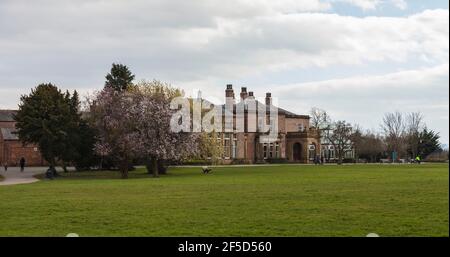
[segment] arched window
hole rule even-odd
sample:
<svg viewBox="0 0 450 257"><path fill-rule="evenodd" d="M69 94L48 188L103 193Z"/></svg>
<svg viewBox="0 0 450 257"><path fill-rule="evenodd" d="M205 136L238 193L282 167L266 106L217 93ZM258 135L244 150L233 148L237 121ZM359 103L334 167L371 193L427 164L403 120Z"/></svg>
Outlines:
<svg viewBox="0 0 450 257"><path fill-rule="evenodd" d="M331 159L335 158L335 150L334 146L330 145L329 148L329 158Z"/></svg>
<svg viewBox="0 0 450 257"><path fill-rule="evenodd" d="M309 158L310 160L314 160L314 159L316 156L316 148L315 144L310 144L308 148L309 150Z"/></svg>

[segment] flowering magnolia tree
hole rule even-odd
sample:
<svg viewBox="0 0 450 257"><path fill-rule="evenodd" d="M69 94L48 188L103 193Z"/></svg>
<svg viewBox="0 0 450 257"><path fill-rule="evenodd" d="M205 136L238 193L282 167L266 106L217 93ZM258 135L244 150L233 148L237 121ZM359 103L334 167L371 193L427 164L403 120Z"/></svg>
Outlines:
<svg viewBox="0 0 450 257"><path fill-rule="evenodd" d="M152 171L154 176L158 178L159 172L158 163L169 160L176 161L180 160L186 157L193 156L197 153L197 139L198 135L194 133L172 132L170 122L175 110L170 109L170 100L179 94L168 85L165 85L157 81L151 82L143 82L132 90L133 92L134 102L137 102L139 106L138 117L136 128L139 134L140 143L142 143L142 149L141 156L146 160L148 169ZM158 90L155 92L154 88L161 89L162 86L164 90Z"/></svg>
<svg viewBox="0 0 450 257"><path fill-rule="evenodd" d="M132 160L139 155L142 150L143 145L140 139L140 134L136 128L138 119L138 111L137 104L131 94L127 92L118 92L111 88L105 88L96 95L90 101L90 108L89 112L91 124L95 129L97 133L97 141L95 145L95 151L102 157L108 156L112 158L119 169L123 178L128 178L128 170Z"/></svg>
<svg viewBox="0 0 450 257"><path fill-rule="evenodd" d="M170 97L162 97L149 92L147 86L143 87L136 86L129 90L120 92L107 88L99 92L90 102L90 113L91 123L97 132L97 141L95 148L98 155L111 157L115 161L121 172L123 178L128 178L128 169L133 159L138 158L147 160L155 178L159 175L157 162L169 160L179 160L197 153L197 135L193 133L173 133L170 128L170 122L172 115L176 110L170 110Z"/></svg>

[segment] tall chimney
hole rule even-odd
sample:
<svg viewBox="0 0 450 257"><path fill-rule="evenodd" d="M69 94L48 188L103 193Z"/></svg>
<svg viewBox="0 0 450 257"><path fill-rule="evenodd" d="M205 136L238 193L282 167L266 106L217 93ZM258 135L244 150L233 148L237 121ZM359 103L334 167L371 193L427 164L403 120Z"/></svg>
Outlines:
<svg viewBox="0 0 450 257"><path fill-rule="evenodd" d="M272 104L272 101L271 94L272 93L268 92L266 94L265 102L266 106L268 106Z"/></svg>
<svg viewBox="0 0 450 257"><path fill-rule="evenodd" d="M247 97L247 88L245 87L241 87L241 91L240 96L241 100L245 100Z"/></svg>
<svg viewBox="0 0 450 257"><path fill-rule="evenodd" d="M226 105L227 110L233 113L233 107L235 103L235 97L234 92L232 86L232 84L227 84L227 87L225 91L226 99L225 103Z"/></svg>
<svg viewBox="0 0 450 257"><path fill-rule="evenodd" d="M248 98L250 99L254 99L254 95L253 91L249 91L248 94Z"/></svg>
<svg viewBox="0 0 450 257"><path fill-rule="evenodd" d="M232 86L232 84L227 84L227 86L225 91L225 95L228 99L230 97L234 99L234 92Z"/></svg>

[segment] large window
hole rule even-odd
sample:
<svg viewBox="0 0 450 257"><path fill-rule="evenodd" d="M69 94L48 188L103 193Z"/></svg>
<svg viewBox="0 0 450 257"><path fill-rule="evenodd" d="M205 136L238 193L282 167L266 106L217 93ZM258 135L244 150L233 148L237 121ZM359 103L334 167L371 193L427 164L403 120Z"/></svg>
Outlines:
<svg viewBox="0 0 450 257"><path fill-rule="evenodd" d="M278 142L276 142L275 145L275 156L276 158L280 158L281 154L280 156L280 147Z"/></svg>
<svg viewBox="0 0 450 257"><path fill-rule="evenodd" d="M309 159L312 160L316 157L316 148L315 144L310 144L309 147Z"/></svg>
<svg viewBox="0 0 450 257"><path fill-rule="evenodd" d="M274 143L263 143L263 158L265 159L269 158L271 159L280 157L280 146L278 142Z"/></svg>
<svg viewBox="0 0 450 257"><path fill-rule="evenodd" d="M329 158L331 159L335 158L335 150L334 146L329 146Z"/></svg>
<svg viewBox="0 0 450 257"><path fill-rule="evenodd" d="M354 151L351 146L347 146L346 145L345 150L344 158L354 158Z"/></svg>

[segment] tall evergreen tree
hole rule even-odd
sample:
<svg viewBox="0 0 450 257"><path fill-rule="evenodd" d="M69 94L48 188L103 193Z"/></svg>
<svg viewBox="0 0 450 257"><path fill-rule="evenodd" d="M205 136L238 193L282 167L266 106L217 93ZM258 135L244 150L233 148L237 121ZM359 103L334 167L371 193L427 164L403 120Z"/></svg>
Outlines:
<svg viewBox="0 0 450 257"><path fill-rule="evenodd" d="M75 166L76 170L88 170L92 167L99 164L100 160L99 156L95 154L94 148L96 141L96 134L94 129L90 126L86 120L81 119L78 129L76 137L73 138L78 141L74 142L75 151L75 155L71 157L72 161Z"/></svg>
<svg viewBox="0 0 450 257"><path fill-rule="evenodd" d="M442 150L442 148L439 142L440 137L439 133L436 132L432 130L427 130L429 129L425 128L420 132L419 139L419 148L418 146L420 158L424 159L430 154L436 151Z"/></svg>
<svg viewBox="0 0 450 257"><path fill-rule="evenodd" d="M106 76L105 87L108 87L120 92L129 89L132 85L132 81L134 80L135 76L136 75L132 74L128 67L122 64L117 64L113 63L112 66L111 71Z"/></svg>
<svg viewBox="0 0 450 257"><path fill-rule="evenodd" d="M64 95L56 86L50 84L40 84L28 95L22 95L18 111L14 118L16 122L17 133L19 138L24 144L29 143L38 145L40 152L53 169L60 160L68 160L73 155L74 149L71 144L79 122L79 115L74 113L75 109L74 103L78 102L76 93L73 99L67 91Z"/></svg>
<svg viewBox="0 0 450 257"><path fill-rule="evenodd" d="M79 170L82 169L88 169L98 163L98 159L93 150L95 142L95 132L81 116L80 107L80 102L77 90L75 90L71 97L67 91L65 95L65 99L69 106L69 112L70 118L67 124L67 131L68 135L64 152L62 154L61 159L65 172L67 165L72 164Z"/></svg>

